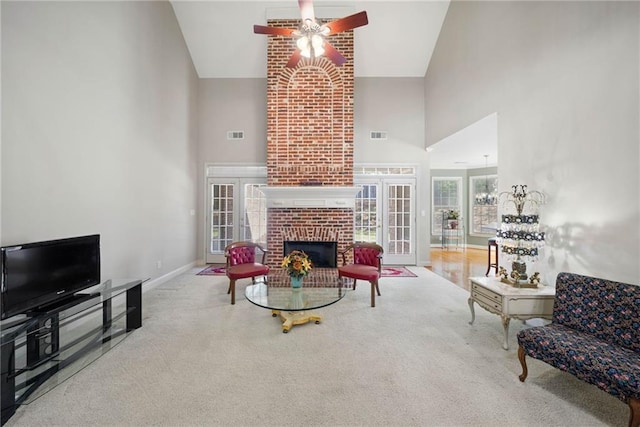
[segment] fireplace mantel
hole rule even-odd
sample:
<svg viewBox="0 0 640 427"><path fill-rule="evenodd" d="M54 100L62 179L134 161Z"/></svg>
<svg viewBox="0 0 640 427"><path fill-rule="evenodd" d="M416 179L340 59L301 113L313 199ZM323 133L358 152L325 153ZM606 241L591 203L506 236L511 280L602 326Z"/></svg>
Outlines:
<svg viewBox="0 0 640 427"><path fill-rule="evenodd" d="M310 186L299 186L295 187L287 186L269 186L258 188L267 197L267 208L348 208L353 209L355 206L355 198L361 187Z"/></svg>

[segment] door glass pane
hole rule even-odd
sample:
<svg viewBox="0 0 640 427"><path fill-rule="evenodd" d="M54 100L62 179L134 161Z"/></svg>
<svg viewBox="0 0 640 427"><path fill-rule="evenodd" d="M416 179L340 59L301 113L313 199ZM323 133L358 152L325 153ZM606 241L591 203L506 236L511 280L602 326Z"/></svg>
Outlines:
<svg viewBox="0 0 640 427"><path fill-rule="evenodd" d="M244 203L244 222L241 235L243 240L250 241L261 244L266 248L267 232L267 215L266 198L259 188L267 185L265 184L245 184L244 188L245 192Z"/></svg>
<svg viewBox="0 0 640 427"><path fill-rule="evenodd" d="M233 241L233 204L234 184L211 184L211 222L210 253L222 253L225 247Z"/></svg>
<svg viewBox="0 0 640 427"><path fill-rule="evenodd" d="M354 241L377 242L377 184L365 184L357 195L355 202L355 212Z"/></svg>
<svg viewBox="0 0 640 427"><path fill-rule="evenodd" d="M388 215L389 223L388 234L389 238L386 251L390 254L407 254L411 253L411 225L409 219L411 216L411 186L407 184L389 184Z"/></svg>

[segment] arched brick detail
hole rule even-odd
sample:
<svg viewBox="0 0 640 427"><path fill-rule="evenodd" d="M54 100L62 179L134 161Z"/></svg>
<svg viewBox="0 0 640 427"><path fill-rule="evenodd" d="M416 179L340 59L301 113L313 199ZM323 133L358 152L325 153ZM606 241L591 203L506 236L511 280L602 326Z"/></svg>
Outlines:
<svg viewBox="0 0 640 427"><path fill-rule="evenodd" d="M295 69L284 68L278 78L274 93L276 108L279 113L275 119L276 127L269 149L275 168L274 174L281 185L299 185L303 181L318 181L331 186L351 185L345 183L345 150L352 149L352 144L345 144L345 93L342 78L332 63L325 58L317 58L312 60L301 61ZM347 174L352 175L352 167L347 167ZM275 184L275 179L270 185Z"/></svg>
<svg viewBox="0 0 640 427"><path fill-rule="evenodd" d="M327 40L347 59L346 63L338 67L325 57L307 59L302 57L295 68L287 68L286 64L296 48L293 37L277 36L268 36L267 48L267 185L272 186L298 186L312 182L328 186L353 186L353 30L329 36ZM337 241L340 250L353 240L353 209L275 209L268 209L267 245L269 250L268 263L276 267L282 257L283 235L293 230L299 231L312 227L310 240L318 240L322 229L339 230ZM299 22L295 20L268 20L268 26L287 28L297 28Z"/></svg>

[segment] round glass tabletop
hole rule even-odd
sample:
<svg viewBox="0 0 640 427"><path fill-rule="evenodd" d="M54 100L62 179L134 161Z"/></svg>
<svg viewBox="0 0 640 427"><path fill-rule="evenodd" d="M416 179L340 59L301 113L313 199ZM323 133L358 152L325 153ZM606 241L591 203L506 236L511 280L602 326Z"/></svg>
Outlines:
<svg viewBox="0 0 640 427"><path fill-rule="evenodd" d="M266 281L258 279L255 284L247 286L245 290L245 296L251 303L264 308L280 311L300 311L316 309L330 305L342 299L351 288L353 282L349 279L338 278L337 269L314 269L309 275L305 277L301 288L293 288L287 275L278 270L269 274Z"/></svg>

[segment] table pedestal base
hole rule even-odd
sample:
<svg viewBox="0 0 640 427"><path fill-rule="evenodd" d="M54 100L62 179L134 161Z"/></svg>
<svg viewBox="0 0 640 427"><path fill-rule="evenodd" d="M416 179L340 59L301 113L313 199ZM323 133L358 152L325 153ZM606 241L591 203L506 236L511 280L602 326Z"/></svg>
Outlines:
<svg viewBox="0 0 640 427"><path fill-rule="evenodd" d="M294 325L298 325L307 323L314 320L317 325L322 321L322 317L314 312L308 311L298 311L292 312L288 311L272 310L272 316L274 317L279 316L283 322L282 327L284 333L288 333Z"/></svg>

